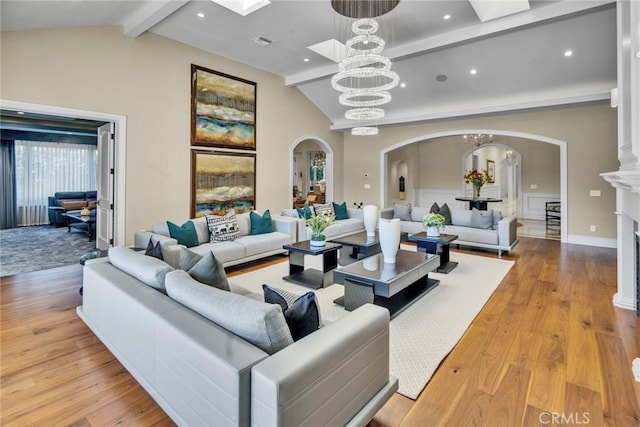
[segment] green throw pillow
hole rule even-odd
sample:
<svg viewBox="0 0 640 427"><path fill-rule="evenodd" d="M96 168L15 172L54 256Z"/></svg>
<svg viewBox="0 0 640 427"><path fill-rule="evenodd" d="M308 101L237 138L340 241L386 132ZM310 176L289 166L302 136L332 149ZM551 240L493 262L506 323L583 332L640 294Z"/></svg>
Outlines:
<svg viewBox="0 0 640 427"><path fill-rule="evenodd" d="M254 211L250 212L250 223L251 225L250 234L253 235L269 233L273 232L272 225L272 220L271 215L269 210L266 210L262 216Z"/></svg>
<svg viewBox="0 0 640 427"><path fill-rule="evenodd" d="M335 220L342 220L347 219L349 218L347 209L346 202L341 203L343 204L338 204L332 201L335 214Z"/></svg>
<svg viewBox="0 0 640 427"><path fill-rule="evenodd" d="M199 243L194 223L189 220L180 226L176 225L170 221L167 221L170 237L175 239L179 242L177 243L189 247L197 246Z"/></svg>
<svg viewBox="0 0 640 427"><path fill-rule="evenodd" d="M304 219L308 219L312 217L312 213L311 210L308 205L306 205L302 208L297 208L297 210L299 218Z"/></svg>

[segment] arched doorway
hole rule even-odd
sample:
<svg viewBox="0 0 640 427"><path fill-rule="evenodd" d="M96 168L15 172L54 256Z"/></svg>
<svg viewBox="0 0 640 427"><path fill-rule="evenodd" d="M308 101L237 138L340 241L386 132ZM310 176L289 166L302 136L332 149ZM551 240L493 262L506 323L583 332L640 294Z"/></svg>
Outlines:
<svg viewBox="0 0 640 427"><path fill-rule="evenodd" d="M385 148L380 153L380 169L382 173L380 175L380 206L388 206L392 200L389 196L389 189L395 184L387 172L389 169L388 155L395 150L417 143L433 139L452 136L461 136L467 134L490 134L521 138L558 146L560 154L560 191L561 213L560 217L561 225L560 238L562 242L567 242L568 238L567 215L568 208L567 199L567 142L557 139L539 135L523 132L505 130L487 129L458 129L446 131L436 132L419 136L402 141Z"/></svg>
<svg viewBox="0 0 640 427"><path fill-rule="evenodd" d="M333 200L334 194L334 152L330 145L322 138L315 136L303 136L294 141L290 148L290 169L289 190L292 197L292 206L294 202L293 198L305 200L309 192L316 192L318 186L324 193L324 198L326 201Z"/></svg>

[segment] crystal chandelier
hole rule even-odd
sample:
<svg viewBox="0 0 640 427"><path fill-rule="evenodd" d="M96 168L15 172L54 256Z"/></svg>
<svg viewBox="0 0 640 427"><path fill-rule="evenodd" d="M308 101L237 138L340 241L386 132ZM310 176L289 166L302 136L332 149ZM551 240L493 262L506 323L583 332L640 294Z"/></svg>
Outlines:
<svg viewBox="0 0 640 427"><path fill-rule="evenodd" d="M491 134L483 134L479 134L463 135L463 138L468 141L472 142L478 147L485 144L489 144L493 142L493 135Z"/></svg>
<svg viewBox="0 0 640 427"><path fill-rule="evenodd" d="M357 19L350 27L354 35L345 43L347 55L339 64L339 72L332 77L331 82L333 88L341 93L338 100L341 104L352 108L345 112L345 118L361 122L375 120L383 118L385 114L384 109L378 107L391 101L391 95L388 91L396 87L399 81L399 75L391 70L391 60L381 54L385 46L385 40L375 34L380 26L373 18L388 12L397 5L398 0L367 1L361 0L332 0L332 6L339 14ZM374 135L379 132L376 126L357 126L352 129L352 135Z"/></svg>

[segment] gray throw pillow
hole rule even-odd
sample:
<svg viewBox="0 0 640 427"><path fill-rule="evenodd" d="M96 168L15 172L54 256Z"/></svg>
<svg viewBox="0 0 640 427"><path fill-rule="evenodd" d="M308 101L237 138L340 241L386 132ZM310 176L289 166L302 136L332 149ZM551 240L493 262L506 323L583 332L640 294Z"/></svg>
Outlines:
<svg viewBox="0 0 640 427"><path fill-rule="evenodd" d="M438 213L444 216L445 218L445 225L452 225L452 218L450 209L446 203L440 207L440 208Z"/></svg>
<svg viewBox="0 0 640 427"><path fill-rule="evenodd" d="M493 210L479 210L473 207L471 215L471 221L470 226L474 228L486 229L490 229L493 224Z"/></svg>
<svg viewBox="0 0 640 427"><path fill-rule="evenodd" d="M263 283L262 286L266 303L276 304L280 305L282 309L293 340L296 341L319 329L321 325L321 317L320 308L315 293L310 291L300 296L281 289L271 287Z"/></svg>
<svg viewBox="0 0 640 427"><path fill-rule="evenodd" d="M393 206L393 219L397 218L403 221L411 221L411 204L398 204L394 203Z"/></svg>
<svg viewBox="0 0 640 427"><path fill-rule="evenodd" d="M167 275L166 280L167 293L171 298L234 334L258 347L270 355L294 342L280 307L273 304L269 304L230 292L225 292L219 289L199 283L182 270L175 270Z"/></svg>
<svg viewBox="0 0 640 427"><path fill-rule="evenodd" d="M218 260L211 251L202 256L186 249L182 249L180 257L179 266L181 270L185 270L192 277L199 282L226 291L230 291L230 289L225 271L221 261Z"/></svg>
<svg viewBox="0 0 640 427"><path fill-rule="evenodd" d="M150 238L147 246L145 251L145 255L154 257L161 260L164 260L163 256L162 251L161 245L159 241L154 244L153 240L154 239Z"/></svg>

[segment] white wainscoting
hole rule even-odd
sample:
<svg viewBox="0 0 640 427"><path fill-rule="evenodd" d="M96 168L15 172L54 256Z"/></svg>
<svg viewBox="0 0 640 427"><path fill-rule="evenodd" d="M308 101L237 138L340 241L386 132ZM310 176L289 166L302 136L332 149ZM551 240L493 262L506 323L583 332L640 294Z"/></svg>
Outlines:
<svg viewBox="0 0 640 427"><path fill-rule="evenodd" d="M551 201L560 201L560 193L522 193L523 200L522 207L522 211L519 216L520 218L528 219L545 220L546 215L545 210L545 203Z"/></svg>
<svg viewBox="0 0 640 427"><path fill-rule="evenodd" d="M463 209L468 207L468 202L458 201L454 199L457 197L461 197L461 193L459 191L451 190L429 189L414 189L414 202L415 206L428 207L432 206L434 202L441 206L446 203L450 207L462 208Z"/></svg>

